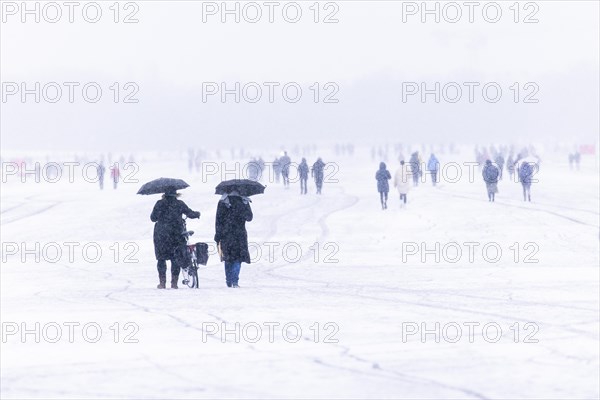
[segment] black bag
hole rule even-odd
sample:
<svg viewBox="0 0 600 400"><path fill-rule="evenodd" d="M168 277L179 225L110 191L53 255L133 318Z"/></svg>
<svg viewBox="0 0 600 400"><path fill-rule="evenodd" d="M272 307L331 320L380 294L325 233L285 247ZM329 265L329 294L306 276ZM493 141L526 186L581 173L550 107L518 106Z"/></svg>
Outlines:
<svg viewBox="0 0 600 400"><path fill-rule="evenodd" d="M195 244L195 250L196 254L197 262L200 265L206 265L208 261L209 256L208 253L208 245L205 243L200 242Z"/></svg>

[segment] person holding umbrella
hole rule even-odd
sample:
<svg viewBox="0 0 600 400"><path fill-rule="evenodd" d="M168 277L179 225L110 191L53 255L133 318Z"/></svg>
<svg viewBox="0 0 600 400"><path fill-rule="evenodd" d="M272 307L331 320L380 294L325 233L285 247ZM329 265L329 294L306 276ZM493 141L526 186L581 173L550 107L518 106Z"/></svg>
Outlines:
<svg viewBox="0 0 600 400"><path fill-rule="evenodd" d="M166 178L162 178L146 183L138 192L138 194L153 194L164 193L161 200L157 201L150 216L151 221L155 222L153 238L159 278L158 289L166 289L166 261L171 260L171 289L178 289L178 283L180 268L175 257L175 252L178 247L186 245L186 240L182 234L184 230L184 223L181 215L185 215L189 218L200 218L200 212L191 210L184 202L177 198L181 195L176 192L177 189L181 189L190 186L182 180Z"/></svg>
<svg viewBox="0 0 600 400"><path fill-rule="evenodd" d="M251 200L247 197L264 192L265 187L257 182L249 180L231 180L222 182L216 187L216 194L221 194L222 196L218 203L216 215L214 240L217 244L225 269L226 285L231 288L239 288L238 282L242 262L251 263L248 247L248 241L245 223L252 221L253 215L250 205Z"/></svg>

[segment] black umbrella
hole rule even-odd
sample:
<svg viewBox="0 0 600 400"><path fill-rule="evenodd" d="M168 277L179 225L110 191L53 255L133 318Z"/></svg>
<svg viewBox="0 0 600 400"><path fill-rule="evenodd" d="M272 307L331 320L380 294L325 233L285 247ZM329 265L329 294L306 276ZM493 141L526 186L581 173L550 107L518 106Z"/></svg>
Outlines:
<svg viewBox="0 0 600 400"><path fill-rule="evenodd" d="M258 194L263 194L266 187L258 182L252 180L244 179L235 179L233 180L223 181L216 186L215 194L229 194L235 190L239 195L244 196L250 196Z"/></svg>
<svg viewBox="0 0 600 400"><path fill-rule="evenodd" d="M180 179L166 178L159 178L152 181L145 183L139 190L137 194L147 195L164 193L177 190L184 189L190 186L184 181Z"/></svg>

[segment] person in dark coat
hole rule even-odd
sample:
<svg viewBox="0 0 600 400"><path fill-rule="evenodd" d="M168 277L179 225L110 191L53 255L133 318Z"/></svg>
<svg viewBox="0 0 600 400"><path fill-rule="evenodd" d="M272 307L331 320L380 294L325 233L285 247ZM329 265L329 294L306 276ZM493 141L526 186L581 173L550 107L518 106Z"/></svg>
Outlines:
<svg viewBox="0 0 600 400"><path fill-rule="evenodd" d="M421 176L422 171L421 170L421 161L418 152L415 152L411 154L411 156L409 162L412 171L413 183L414 186L418 186L419 180Z"/></svg>
<svg viewBox="0 0 600 400"><path fill-rule="evenodd" d="M175 256L175 252L178 247L187 244L186 240L182 234L184 230L184 223L181 215L185 215L189 218L200 218L200 212L193 211L182 201L177 198L179 195L173 190L164 194L161 200L156 203L150 217L151 221L155 222L154 233L154 238L155 256L158 261L157 266L159 277L159 282L158 289L164 289L166 286L166 260L171 260L171 288L177 289L180 267L177 262Z"/></svg>
<svg viewBox="0 0 600 400"><path fill-rule="evenodd" d="M324 172L325 164L320 157L319 157L317 161L313 164L311 172L311 175L314 177L317 189L317 194L321 194L323 182L324 180Z"/></svg>
<svg viewBox="0 0 600 400"><path fill-rule="evenodd" d="M527 201L531 202L531 186L533 182L533 176L537 171L539 167L537 163L526 161L521 161L518 165L517 169L520 182L522 183L524 201Z"/></svg>
<svg viewBox="0 0 600 400"><path fill-rule="evenodd" d="M103 162L102 161L98 164L97 169L98 176L100 189L103 190L104 184L105 171L106 169Z"/></svg>
<svg viewBox="0 0 600 400"><path fill-rule="evenodd" d="M227 195L223 195L218 204L216 215L214 240L217 244L218 249L225 267L226 283L228 287L238 288L239 276L242 261L249 264L251 262L248 247L248 241L245 223L252 221L253 217L249 199L241 196L237 192L233 192Z"/></svg>
<svg viewBox="0 0 600 400"><path fill-rule="evenodd" d="M377 181L377 189L380 195L381 206L383 210L387 209L387 202L389 190L389 180L391 179L391 175L389 171L388 171L384 162L380 162L379 170L376 173L375 178Z"/></svg>
<svg viewBox="0 0 600 400"><path fill-rule="evenodd" d="M298 171L300 180L301 188L301 194L307 194L307 183L309 171L309 168L307 163L306 158L302 158L302 160L298 167Z"/></svg>
<svg viewBox="0 0 600 400"><path fill-rule="evenodd" d="M495 201L495 194L499 191L497 186L499 178L500 173L498 167L492 164L492 161L488 159L483 169L482 173L484 181L485 181L488 195L488 199L491 203Z"/></svg>

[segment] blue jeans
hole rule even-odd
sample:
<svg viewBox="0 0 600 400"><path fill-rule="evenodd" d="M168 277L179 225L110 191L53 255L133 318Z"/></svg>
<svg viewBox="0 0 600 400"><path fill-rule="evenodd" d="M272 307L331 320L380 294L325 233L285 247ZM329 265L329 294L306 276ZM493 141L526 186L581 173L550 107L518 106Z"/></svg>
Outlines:
<svg viewBox="0 0 600 400"><path fill-rule="evenodd" d="M225 268L226 282L227 286L237 285L239 280L239 275L241 267L241 261L235 261L233 262L225 262Z"/></svg>

